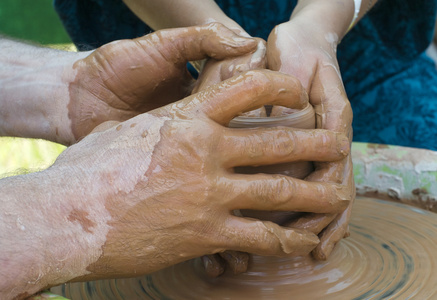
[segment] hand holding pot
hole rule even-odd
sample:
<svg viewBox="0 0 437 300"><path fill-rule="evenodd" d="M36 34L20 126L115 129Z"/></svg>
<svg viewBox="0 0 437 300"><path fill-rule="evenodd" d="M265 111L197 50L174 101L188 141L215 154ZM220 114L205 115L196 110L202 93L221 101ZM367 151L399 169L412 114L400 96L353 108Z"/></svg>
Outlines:
<svg viewBox="0 0 437 300"><path fill-rule="evenodd" d="M316 127L346 134L352 143L352 111L344 89L336 57L336 47L339 39L336 34L328 32L322 27L318 27L317 22L305 15L300 19L299 12L288 22L277 26L269 36L267 49L268 65L270 69L295 76L301 81L309 96L309 102L314 106L316 114ZM306 220L307 224L300 224L318 234L321 230L321 242L313 252L314 258L323 260L328 257L336 243L348 234L348 224L355 192L352 163L350 155L336 162L323 162L315 163L316 170L305 179L309 181L330 183L337 188L339 194L343 200L350 203L347 209L338 215L326 215L320 216L314 215ZM311 221L311 218L320 219L321 223ZM322 223L325 227L320 227Z"/></svg>
<svg viewBox="0 0 437 300"><path fill-rule="evenodd" d="M72 128L74 136L78 139L83 137L99 124L105 121L112 120L123 121L136 115L179 100L190 94L195 82L187 70L186 65L188 61L212 58L218 61L230 57L242 55L256 50L257 44L255 39L240 37L219 23L212 23L207 25L173 29L161 30L133 40L121 40L102 46L74 64L75 78L70 84L70 95L69 114L72 121Z"/></svg>
<svg viewBox="0 0 437 300"><path fill-rule="evenodd" d="M235 166L268 164L299 160L338 161L348 153L349 142L343 134L321 130L312 131L287 128L235 129L225 127L228 122L242 111L252 110L269 103L300 109L307 104L307 95L296 78L269 71L250 71L185 99L138 116L121 123L103 124L81 141L65 150L52 167L42 172L8 178L0 181L4 201L0 203L5 218L0 222L6 247L1 247L2 257L9 257L4 267L10 272L1 282L7 298L23 298L43 288L69 281L98 279L142 275L198 256L230 250L277 256L306 255L319 243L317 236L304 230L282 227L270 222L235 216L231 212L236 209L247 209L297 211L310 211L318 213L335 213L344 209L345 203L335 186L322 182L308 182L281 175L258 174L254 175L236 174L231 171ZM33 191L33 196L24 202L17 200L26 197L28 189ZM20 224L13 228L7 224Z"/></svg>

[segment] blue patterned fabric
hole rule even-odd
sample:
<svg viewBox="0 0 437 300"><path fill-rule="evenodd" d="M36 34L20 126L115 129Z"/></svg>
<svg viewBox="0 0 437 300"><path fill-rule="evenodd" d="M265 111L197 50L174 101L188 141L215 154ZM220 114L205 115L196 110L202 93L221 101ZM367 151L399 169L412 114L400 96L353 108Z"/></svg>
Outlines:
<svg viewBox="0 0 437 300"><path fill-rule="evenodd" d="M133 14L129 8L124 4L122 0L54 0L54 7L60 18L66 30L77 47L80 51L94 49L102 45L115 40L133 38L139 37L151 32L152 30Z"/></svg>
<svg viewBox="0 0 437 300"><path fill-rule="evenodd" d="M432 39L437 9L437 0L380 0L368 14L345 36L338 49L338 58L346 90L354 111L354 140L359 141L399 145L432 149L437 151L437 74L434 63L424 53ZM91 49L116 39L133 38L149 33L151 29L144 24L123 4L122 0L54 0L55 8L74 42L81 49ZM216 0L226 14L240 24L249 34L266 39L275 25L288 21L291 13L296 4L297 0Z"/></svg>

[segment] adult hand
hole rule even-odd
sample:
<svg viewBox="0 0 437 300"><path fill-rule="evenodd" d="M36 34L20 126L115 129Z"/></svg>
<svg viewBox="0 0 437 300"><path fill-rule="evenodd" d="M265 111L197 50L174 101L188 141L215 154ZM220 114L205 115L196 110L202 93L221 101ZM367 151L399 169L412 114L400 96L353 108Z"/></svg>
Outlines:
<svg viewBox="0 0 437 300"><path fill-rule="evenodd" d="M75 79L69 85L70 96L69 115L74 136L78 140L85 136L100 123L110 120L123 121L139 114L181 99L190 94L195 82L186 69L186 63L191 60L198 60L210 57L218 61L230 57L242 55L256 50L257 42L253 39L240 37L222 25L215 23L202 26L164 30L158 31L137 39L116 41L103 46L92 52L85 58L77 61L74 65Z"/></svg>
<svg viewBox="0 0 437 300"><path fill-rule="evenodd" d="M229 121L241 112L255 109L269 103L300 109L308 103L306 93L296 78L270 71L250 71L185 99L138 116L106 129L104 123L80 142L66 149L51 168L41 172L0 181L4 201L0 202L0 209L6 213L0 224L5 246L0 249L0 256L9 258L0 262L8 271L1 280L5 298L32 294L42 288L73 280L86 280L145 274L194 257L230 250L281 256L307 254L318 244L317 236L304 230L281 227L273 223L235 216L231 211L238 209L309 211L320 213L334 213L344 209L344 203L335 186L320 182L308 182L281 175L258 174L254 175L234 174L232 170L234 166L271 164L300 160L337 161L349 152L347 138L342 134L321 130L300 130L289 128L233 129L225 127ZM34 195L27 202L17 201L27 194L30 188ZM19 224L13 228L8 224Z"/></svg>
<svg viewBox="0 0 437 300"><path fill-rule="evenodd" d="M9 258L1 261L8 271L1 280L5 298L32 294L42 288L73 280L86 280L145 274L191 258L223 251L227 249L265 255L289 256L307 254L318 244L317 236L302 230L281 227L273 223L234 216L231 211L238 209L309 211L320 213L334 213L344 209L344 202L334 186L321 182L308 182L281 175L258 174L254 175L233 174L232 167L244 165L259 165L301 160L337 161L349 152L347 138L342 134L321 130L299 130L290 128L232 129L224 126L241 111L251 110L269 103L300 109L307 104L307 96L297 79L270 71L252 71L228 80L219 85L177 102L138 116L104 130L94 132L63 152L52 167L42 172L0 181L3 197L0 207L5 213L0 225L6 247L0 249L0 256ZM34 195L27 202L17 201L27 194L30 188ZM13 228L8 224L19 224Z"/></svg>
<svg viewBox="0 0 437 300"><path fill-rule="evenodd" d="M273 223L234 216L231 211L238 209L309 211L323 213L334 213L344 209L344 203L331 184L307 182L280 175L252 175L234 174L232 170L234 166L271 164L300 160L313 160L334 161L341 159L348 153L349 140L342 134L321 130L299 130L290 128L234 129L225 127L239 112L252 110L269 103L300 109L308 103L306 93L296 78L269 71L253 71L232 78L218 85L180 101L152 111L88 136L80 143L67 149L56 162L54 168L70 169L72 165L83 174L91 174L92 189L99 195L92 199L105 208L102 212L87 211L86 205L82 207L91 220L88 224L99 224L99 218L91 219L95 213L109 222L103 245L93 245L93 249L101 249L95 261L85 267L88 272L81 279L137 275L154 271L188 259L229 249L265 255L301 255L309 253L318 243L317 237L305 231L281 227ZM89 225L83 233L98 230Z"/></svg>
<svg viewBox="0 0 437 300"><path fill-rule="evenodd" d="M315 107L317 128L335 131L347 135L352 143L352 111L344 89L336 57L336 49L339 37L334 33L328 33L305 15L301 17L297 15L288 22L277 26L269 36L267 48L268 65L270 69L295 76L299 79L308 93L310 103ZM350 201L349 207L341 213L334 215L311 215L300 222L303 227L317 234L322 231L320 235L321 242L312 253L316 259L323 260L329 256L336 243L348 234L348 226L353 200L355 196L355 190L351 156L349 155L342 160L335 162L315 162L315 171L305 179L309 181L330 184L337 189L340 196L344 201Z"/></svg>

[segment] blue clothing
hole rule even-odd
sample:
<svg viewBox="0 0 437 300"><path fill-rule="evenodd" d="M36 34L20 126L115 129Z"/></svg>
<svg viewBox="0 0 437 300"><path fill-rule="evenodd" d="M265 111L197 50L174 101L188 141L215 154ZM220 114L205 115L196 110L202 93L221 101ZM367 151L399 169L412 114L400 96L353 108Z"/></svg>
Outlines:
<svg viewBox="0 0 437 300"><path fill-rule="evenodd" d="M432 39L437 9L437 0L380 0L374 7L346 36L338 47L338 58L346 90L354 112L353 128L355 141L400 145L437 150L437 73L434 63L424 53ZM121 0L54 0L55 8L75 44L82 50L94 48L116 39L139 37L152 31L127 8ZM266 39L275 25L288 21L297 1L285 0L216 0L226 14L241 25L249 34Z"/></svg>

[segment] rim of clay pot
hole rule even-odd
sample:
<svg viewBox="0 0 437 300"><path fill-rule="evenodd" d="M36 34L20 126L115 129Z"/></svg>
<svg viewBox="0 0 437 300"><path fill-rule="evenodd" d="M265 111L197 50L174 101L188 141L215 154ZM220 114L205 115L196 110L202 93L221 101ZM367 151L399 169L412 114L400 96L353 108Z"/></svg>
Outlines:
<svg viewBox="0 0 437 300"><path fill-rule="evenodd" d="M281 126L287 126L294 125L295 122L304 120L315 119L314 110L312 106L309 103L306 107L301 110L294 110L290 113L285 113L287 114L279 116L259 117L254 117L240 116L236 117L230 121L229 126L234 128L249 127L254 127Z"/></svg>

